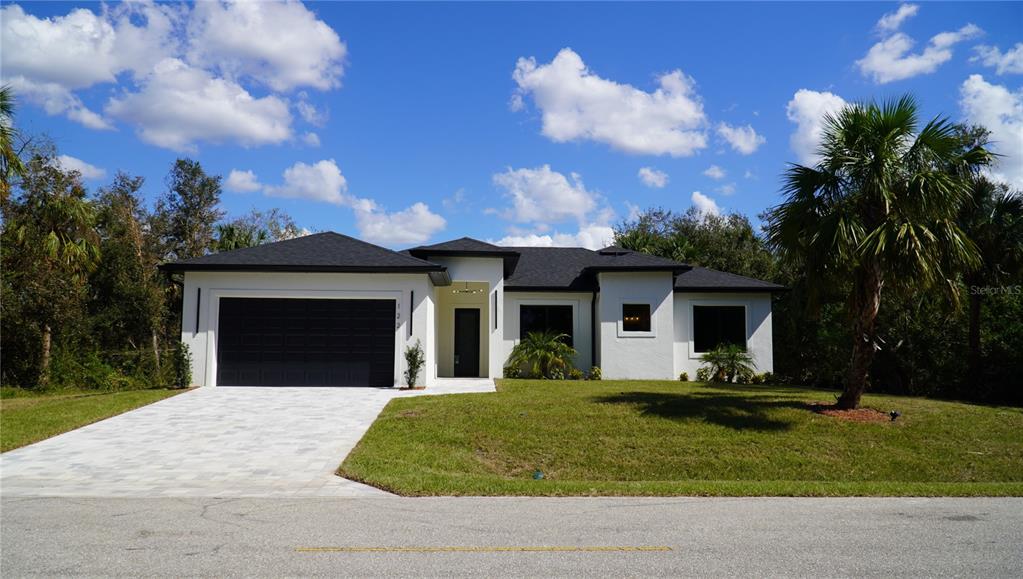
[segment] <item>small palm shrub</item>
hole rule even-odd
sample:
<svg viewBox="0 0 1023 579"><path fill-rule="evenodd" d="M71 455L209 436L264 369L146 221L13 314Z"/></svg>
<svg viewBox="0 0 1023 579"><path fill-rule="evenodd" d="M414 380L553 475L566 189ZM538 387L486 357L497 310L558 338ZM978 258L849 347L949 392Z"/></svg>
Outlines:
<svg viewBox="0 0 1023 579"><path fill-rule="evenodd" d="M725 344L703 355L702 360L710 369L711 380L722 382L731 383L737 379L741 383L748 383L755 372L755 366L752 356L741 347L734 344Z"/></svg>
<svg viewBox="0 0 1023 579"><path fill-rule="evenodd" d="M552 378L558 374L563 380L565 370L570 366L569 361L577 353L574 349L564 342L566 335L549 331L528 333L514 348L507 362L508 366L526 369L528 377L539 378Z"/></svg>
<svg viewBox="0 0 1023 579"><path fill-rule="evenodd" d="M679 381L684 382L688 382L689 380L689 376L687 372L684 371L680 373L679 377Z"/></svg>
<svg viewBox="0 0 1023 579"><path fill-rule="evenodd" d="M599 366L592 366L587 375L588 380L600 381L602 379L602 375L601 370Z"/></svg>
<svg viewBox="0 0 1023 579"><path fill-rule="evenodd" d="M572 367L568 373L568 378L572 380L583 380L585 376L583 372L577 368Z"/></svg>
<svg viewBox="0 0 1023 579"><path fill-rule="evenodd" d="M414 388L416 384L418 377L425 363L425 356L420 342L418 339L415 344L407 347L405 353L406 369L404 373L404 377L408 388Z"/></svg>

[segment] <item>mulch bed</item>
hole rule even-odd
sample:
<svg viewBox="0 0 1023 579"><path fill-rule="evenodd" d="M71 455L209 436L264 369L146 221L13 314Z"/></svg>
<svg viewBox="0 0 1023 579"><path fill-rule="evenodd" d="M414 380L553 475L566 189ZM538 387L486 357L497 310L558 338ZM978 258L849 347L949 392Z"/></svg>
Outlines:
<svg viewBox="0 0 1023 579"><path fill-rule="evenodd" d="M870 408L861 408L850 410L844 410L836 408L835 405L818 402L813 402L808 405L809 409L814 412L820 414L843 420L854 422L891 422L890 416L886 413Z"/></svg>

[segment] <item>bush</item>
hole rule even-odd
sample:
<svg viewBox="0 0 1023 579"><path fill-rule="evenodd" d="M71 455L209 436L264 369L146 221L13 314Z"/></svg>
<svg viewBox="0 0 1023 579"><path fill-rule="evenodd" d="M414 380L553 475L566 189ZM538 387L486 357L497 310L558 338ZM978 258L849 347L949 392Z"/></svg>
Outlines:
<svg viewBox="0 0 1023 579"><path fill-rule="evenodd" d="M529 368L529 377L538 378L564 379L564 370L569 366L569 361L577 352L565 342L567 335L546 331L544 332L531 332L515 346L508 360L507 365L521 368ZM562 378L555 378L556 374Z"/></svg>
<svg viewBox="0 0 1023 579"><path fill-rule="evenodd" d="M406 368L404 376L407 387L412 388L415 386L419 375L425 363L425 356L420 342L418 339L414 345L407 347L405 353Z"/></svg>
<svg viewBox="0 0 1023 579"><path fill-rule="evenodd" d="M711 378L711 368L704 366L698 369L696 373L696 378L698 382L709 382Z"/></svg>
<svg viewBox="0 0 1023 579"><path fill-rule="evenodd" d="M558 368L554 368L548 372L547 378L553 380L565 380L565 375L562 369L559 366Z"/></svg>
<svg viewBox="0 0 1023 579"><path fill-rule="evenodd" d="M592 366L587 375L587 379L590 380L598 381L602 379L602 375L601 370L599 366Z"/></svg>
<svg viewBox="0 0 1023 579"><path fill-rule="evenodd" d="M140 389L148 385L145 379L139 379L125 374L104 361L96 351L86 351L80 354L73 354L70 349L61 348L54 350L51 360L50 381L49 389L79 389L113 391Z"/></svg>
<svg viewBox="0 0 1023 579"><path fill-rule="evenodd" d="M583 380L585 376L583 372L577 368L571 368L568 374L568 378L572 380Z"/></svg>
<svg viewBox="0 0 1023 579"><path fill-rule="evenodd" d="M181 341L172 353L172 364L173 376L171 386L177 388L189 388L192 384L191 364L192 360L188 345Z"/></svg>
<svg viewBox="0 0 1023 579"><path fill-rule="evenodd" d="M689 380L689 376L687 372L684 371L680 373L679 377L679 381L684 382L688 382Z"/></svg>
<svg viewBox="0 0 1023 579"><path fill-rule="evenodd" d="M503 377L513 379L516 378L520 378L522 374L521 369L517 366L508 365L504 367L503 372Z"/></svg>
<svg viewBox="0 0 1023 579"><path fill-rule="evenodd" d="M737 380L741 383L749 383L755 371L755 366L752 356L743 348L734 344L725 344L717 347L713 350L704 354L702 358L705 364L710 367L711 378L715 381L730 383Z"/></svg>

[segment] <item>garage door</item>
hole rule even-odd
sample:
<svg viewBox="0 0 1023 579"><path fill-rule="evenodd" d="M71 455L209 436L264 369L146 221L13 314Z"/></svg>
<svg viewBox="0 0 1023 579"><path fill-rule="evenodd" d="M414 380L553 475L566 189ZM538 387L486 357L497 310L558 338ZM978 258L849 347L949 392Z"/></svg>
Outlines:
<svg viewBox="0 0 1023 579"><path fill-rule="evenodd" d="M217 386L393 386L394 380L395 300L220 298L217 345Z"/></svg>

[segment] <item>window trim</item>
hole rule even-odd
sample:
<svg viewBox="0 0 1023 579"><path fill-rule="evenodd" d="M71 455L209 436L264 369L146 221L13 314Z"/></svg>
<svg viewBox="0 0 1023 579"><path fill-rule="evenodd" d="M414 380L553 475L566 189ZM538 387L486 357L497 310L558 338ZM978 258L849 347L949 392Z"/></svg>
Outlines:
<svg viewBox="0 0 1023 579"><path fill-rule="evenodd" d="M689 300L688 309L688 341L689 359L701 359L706 352L698 352L695 348L695 321L694 308L698 306L738 307L742 307L744 311L744 348L749 353L750 329L750 304L744 301L740 302L733 300Z"/></svg>
<svg viewBox="0 0 1023 579"><path fill-rule="evenodd" d="M630 298L626 297L618 300L616 319L617 337L622 338L657 338L657 325L656 320L658 304L654 303L648 298ZM624 305L648 305L650 313L650 331L626 331L624 328Z"/></svg>

